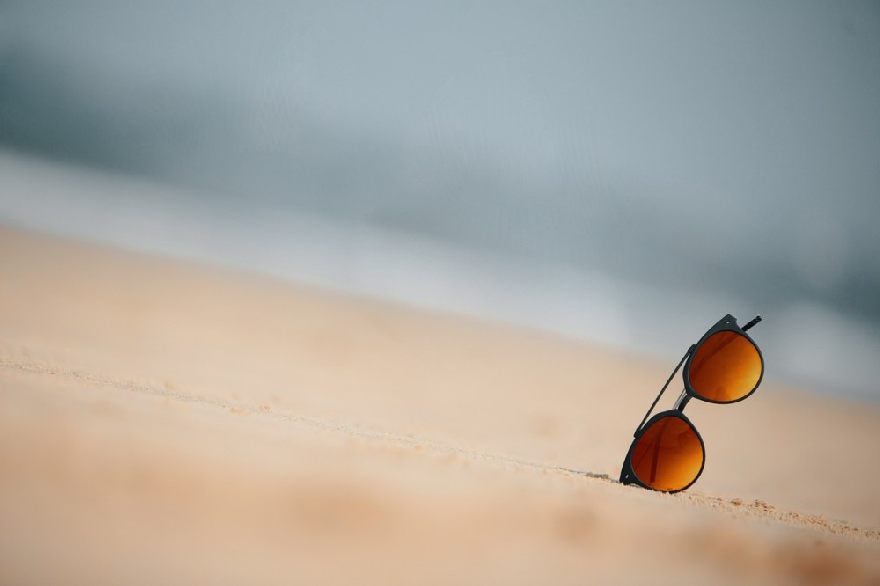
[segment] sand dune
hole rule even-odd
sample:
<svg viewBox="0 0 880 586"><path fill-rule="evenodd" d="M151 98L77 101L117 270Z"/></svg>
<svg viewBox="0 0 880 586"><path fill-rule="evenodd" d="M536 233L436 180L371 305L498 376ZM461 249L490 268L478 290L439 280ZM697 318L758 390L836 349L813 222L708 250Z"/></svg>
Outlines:
<svg viewBox="0 0 880 586"><path fill-rule="evenodd" d="M670 496L619 485L615 480L633 429L672 366L531 331L337 295L265 279L5 229L0 230L0 536L0 582L7 584L230 584L743 583L880 583L879 409L768 383L746 402L725 407L692 402L687 411L706 441L707 461L704 477L688 492Z"/></svg>

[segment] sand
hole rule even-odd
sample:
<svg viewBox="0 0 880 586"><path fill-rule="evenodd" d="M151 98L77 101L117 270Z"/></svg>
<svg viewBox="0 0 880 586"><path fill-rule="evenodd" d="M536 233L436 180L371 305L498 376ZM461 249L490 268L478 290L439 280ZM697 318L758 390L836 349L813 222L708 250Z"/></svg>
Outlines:
<svg viewBox="0 0 880 586"><path fill-rule="evenodd" d="M707 466L699 482L688 492L666 496L615 482L631 433L673 365L514 327L344 296L262 278L4 228L0 238L0 584L652 584L831 583L880 584L880 408L768 383L747 401L729 407L691 402L687 410L706 442ZM667 409L677 394L677 385L660 404ZM692 340L673 340L683 351Z"/></svg>

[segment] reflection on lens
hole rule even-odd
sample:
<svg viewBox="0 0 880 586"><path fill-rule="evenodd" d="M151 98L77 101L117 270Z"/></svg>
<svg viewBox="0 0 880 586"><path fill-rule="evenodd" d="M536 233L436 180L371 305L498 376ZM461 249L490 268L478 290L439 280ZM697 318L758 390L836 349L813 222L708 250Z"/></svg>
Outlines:
<svg viewBox="0 0 880 586"><path fill-rule="evenodd" d="M680 417L670 415L659 419L648 427L640 437L633 449L630 460L632 468L639 481L653 489L663 491L674 491L684 489L697 478L703 465L704 453L702 444L694 428Z"/></svg>
<svg viewBox="0 0 880 586"><path fill-rule="evenodd" d="M730 402L735 401L749 394L757 385L762 373L763 367L762 361L757 349L749 339L738 333L730 331L721 331L707 338L698 348L691 361L688 375L691 387L698 395L709 400L719 402Z"/></svg>

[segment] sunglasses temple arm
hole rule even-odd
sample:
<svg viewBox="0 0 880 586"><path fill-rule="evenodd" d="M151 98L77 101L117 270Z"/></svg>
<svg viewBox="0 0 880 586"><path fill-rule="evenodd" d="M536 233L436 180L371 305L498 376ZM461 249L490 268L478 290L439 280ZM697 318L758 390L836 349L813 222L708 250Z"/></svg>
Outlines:
<svg viewBox="0 0 880 586"><path fill-rule="evenodd" d="M679 370L686 359L694 349L692 345L683 356L673 371L669 376L667 380L652 403L642 420L634 432L633 436L635 437L638 433L638 432L646 422L656 406L659 400L676 374Z"/></svg>
<svg viewBox="0 0 880 586"><path fill-rule="evenodd" d="M742 327L743 332L748 330L762 321L762 316L758 315Z"/></svg>

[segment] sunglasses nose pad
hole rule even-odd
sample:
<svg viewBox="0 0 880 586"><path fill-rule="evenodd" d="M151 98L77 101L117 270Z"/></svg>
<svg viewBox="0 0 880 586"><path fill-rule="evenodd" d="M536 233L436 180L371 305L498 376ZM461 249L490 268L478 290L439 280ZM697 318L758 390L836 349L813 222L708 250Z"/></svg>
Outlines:
<svg viewBox="0 0 880 586"><path fill-rule="evenodd" d="M691 485L701 474L705 458L703 442L693 425L681 415L675 412L667 412L654 418L640 434L633 444L630 451L630 469L639 482L652 489L667 492L681 491Z"/></svg>

